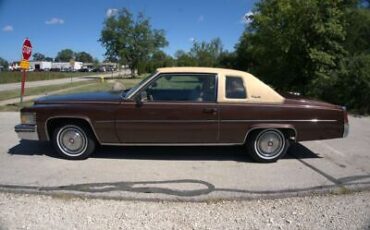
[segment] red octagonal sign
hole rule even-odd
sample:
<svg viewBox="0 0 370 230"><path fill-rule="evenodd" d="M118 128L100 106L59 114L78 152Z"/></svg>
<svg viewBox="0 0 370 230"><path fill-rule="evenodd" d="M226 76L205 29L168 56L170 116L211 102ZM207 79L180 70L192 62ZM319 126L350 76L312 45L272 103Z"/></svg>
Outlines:
<svg viewBox="0 0 370 230"><path fill-rule="evenodd" d="M23 59L25 60L29 60L30 57L32 53L32 45L29 39L27 37L24 42L22 47L22 51Z"/></svg>

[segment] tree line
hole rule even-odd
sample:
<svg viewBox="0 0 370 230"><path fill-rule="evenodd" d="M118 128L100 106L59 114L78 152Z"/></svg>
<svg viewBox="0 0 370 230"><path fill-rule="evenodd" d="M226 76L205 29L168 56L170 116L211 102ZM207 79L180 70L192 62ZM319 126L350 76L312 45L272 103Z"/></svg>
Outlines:
<svg viewBox="0 0 370 230"><path fill-rule="evenodd" d="M369 1L341 0L320 1L316 0L266 0L257 3L251 22L242 35L239 42L236 46L234 68L250 71L278 89L288 91L297 91L309 96L338 104L344 105L359 113L370 113L370 18Z"/></svg>
<svg viewBox="0 0 370 230"><path fill-rule="evenodd" d="M71 60L87 63L99 62L97 61L99 60L93 58L91 54L88 53L83 51L81 52L74 52L73 50L69 49L62 49L62 50L58 52L55 58L48 57L41 53L34 53L33 56L33 61L47 61L64 62L68 62Z"/></svg>

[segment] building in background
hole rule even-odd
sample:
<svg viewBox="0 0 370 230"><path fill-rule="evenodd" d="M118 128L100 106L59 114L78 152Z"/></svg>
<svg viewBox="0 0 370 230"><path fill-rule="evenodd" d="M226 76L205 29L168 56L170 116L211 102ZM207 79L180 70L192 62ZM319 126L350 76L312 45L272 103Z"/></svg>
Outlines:
<svg viewBox="0 0 370 230"><path fill-rule="evenodd" d="M30 61L30 70L37 71L50 71L52 67L52 62L44 61Z"/></svg>
<svg viewBox="0 0 370 230"><path fill-rule="evenodd" d="M70 62L52 62L51 65L51 71L60 71L64 72L71 71L77 71L81 69L83 65L83 62L74 62L72 66Z"/></svg>
<svg viewBox="0 0 370 230"><path fill-rule="evenodd" d="M9 65L8 69L11 71L16 71L20 70L20 62L11 62Z"/></svg>
<svg viewBox="0 0 370 230"><path fill-rule="evenodd" d="M121 66L117 63L109 62L105 62L98 64L91 63L75 62L77 61L69 62L61 62L39 61L30 61L30 67L28 71L44 71L67 72L72 72L76 71L83 72L113 72L121 70L125 76L131 74L131 71L126 64ZM20 71L20 62L13 62L9 64L8 71ZM2 66L1 70L5 70Z"/></svg>
<svg viewBox="0 0 370 230"><path fill-rule="evenodd" d="M104 62L100 64L100 68L104 70L103 72L112 72L117 70L118 68L118 67L117 63L108 62Z"/></svg>

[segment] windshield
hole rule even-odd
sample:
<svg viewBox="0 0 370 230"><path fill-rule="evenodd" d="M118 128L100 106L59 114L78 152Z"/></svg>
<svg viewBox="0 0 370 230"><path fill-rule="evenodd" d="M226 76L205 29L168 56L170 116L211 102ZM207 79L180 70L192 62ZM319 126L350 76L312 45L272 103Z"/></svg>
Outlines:
<svg viewBox="0 0 370 230"><path fill-rule="evenodd" d="M133 87L127 92L123 95L126 99L127 98L138 89L142 85L149 79L157 73L157 72L154 73L149 75L143 79L136 85Z"/></svg>

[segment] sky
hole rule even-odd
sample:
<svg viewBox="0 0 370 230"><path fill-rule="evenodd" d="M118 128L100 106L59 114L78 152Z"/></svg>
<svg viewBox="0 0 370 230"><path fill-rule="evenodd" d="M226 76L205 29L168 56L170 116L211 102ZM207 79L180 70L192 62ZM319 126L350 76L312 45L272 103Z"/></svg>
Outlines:
<svg viewBox="0 0 370 230"><path fill-rule="evenodd" d="M54 58L61 49L69 48L77 52L85 51L100 60L104 59L105 50L98 40L106 18L116 13L117 9L126 8L133 13L143 12L150 19L153 29L164 29L169 45L162 50L171 55L180 49L188 51L192 45L192 41L209 41L214 38L218 37L222 40L224 48L231 51L234 47L243 31L246 23L243 16L253 9L256 0L131 0L33 0L29 1L15 0L0 0L0 57L4 58L9 61L15 61L21 59L21 47L26 36L32 41L33 53L38 52Z"/></svg>

